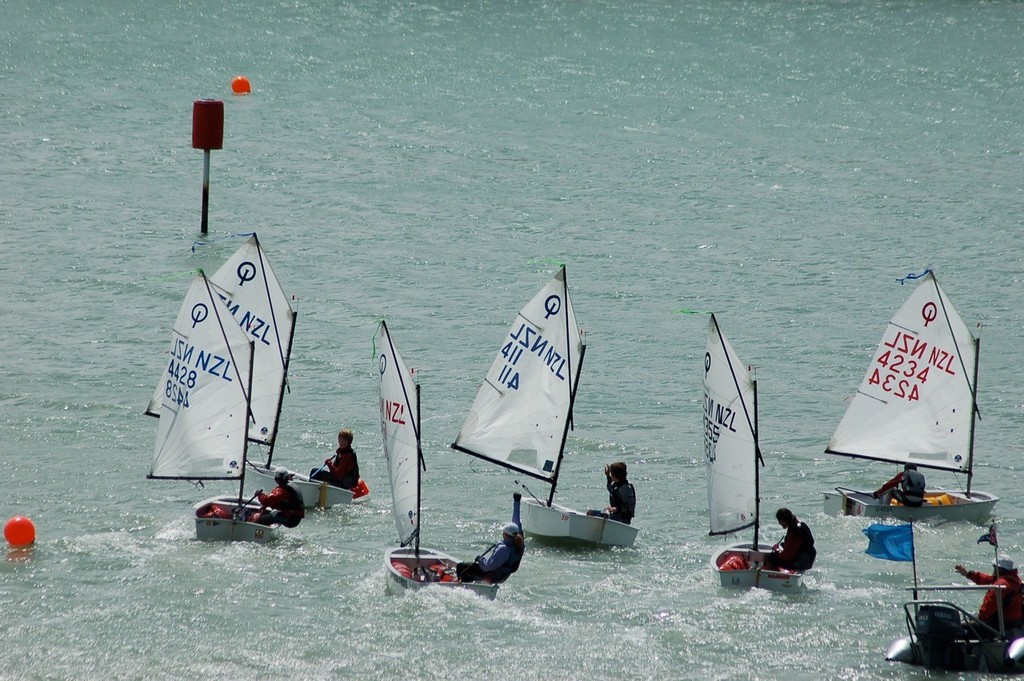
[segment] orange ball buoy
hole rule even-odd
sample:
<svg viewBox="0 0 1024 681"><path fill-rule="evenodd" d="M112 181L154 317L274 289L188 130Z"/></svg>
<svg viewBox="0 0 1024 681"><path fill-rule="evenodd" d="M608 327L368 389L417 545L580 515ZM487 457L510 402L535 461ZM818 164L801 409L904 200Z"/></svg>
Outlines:
<svg viewBox="0 0 1024 681"><path fill-rule="evenodd" d="M232 90L235 95L246 95L251 93L251 85L249 79L244 76L240 75L235 77L231 84Z"/></svg>
<svg viewBox="0 0 1024 681"><path fill-rule="evenodd" d="M32 544L35 540L35 529L34 525L30 519L26 517L18 515L11 518L6 524L4 530L5 537L10 545L16 547L23 547Z"/></svg>

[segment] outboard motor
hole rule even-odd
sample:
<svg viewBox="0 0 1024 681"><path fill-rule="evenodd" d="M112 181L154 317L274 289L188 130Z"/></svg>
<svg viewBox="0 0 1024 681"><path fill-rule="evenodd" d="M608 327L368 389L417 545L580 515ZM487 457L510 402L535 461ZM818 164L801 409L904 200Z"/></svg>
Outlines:
<svg viewBox="0 0 1024 681"><path fill-rule="evenodd" d="M925 668L955 671L965 670L965 631L958 611L952 607L937 605L922 605L918 610L916 621L916 636L921 652L921 663Z"/></svg>
<svg viewBox="0 0 1024 681"><path fill-rule="evenodd" d="M1024 638L1015 638L1007 648L1006 654L1004 662L1006 668L1002 671L1009 673L1019 673L1024 671Z"/></svg>

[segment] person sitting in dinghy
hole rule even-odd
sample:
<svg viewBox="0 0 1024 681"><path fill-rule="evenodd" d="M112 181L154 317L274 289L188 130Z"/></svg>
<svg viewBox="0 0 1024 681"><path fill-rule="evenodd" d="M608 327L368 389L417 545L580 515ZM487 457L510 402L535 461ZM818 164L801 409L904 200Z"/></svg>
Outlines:
<svg viewBox="0 0 1024 681"><path fill-rule="evenodd" d="M1001 594L1004 625L1006 632L1024 626L1024 597L1022 597L1022 581L1012 560L1000 554L993 562L993 574L967 570L962 564L957 564L953 570L976 584L983 585L999 585L1005 587L1001 590L995 589L987 591L978 614L978 619L995 630L999 630L997 599Z"/></svg>
<svg viewBox="0 0 1024 681"><path fill-rule="evenodd" d="M777 570L781 568L798 571L803 571L811 568L816 558L816 550L814 546L814 539L810 529L805 523L799 521L788 508L780 508L776 513L776 518L780 526L786 530L786 534L783 540L773 548L772 552L765 557L764 568L770 570Z"/></svg>
<svg viewBox="0 0 1024 681"><path fill-rule="evenodd" d="M354 436L352 430L346 428L339 431L338 436L338 447L334 456L325 460L324 465L311 471L310 478L314 480L326 481L329 485L350 490L356 487L360 478L357 456L352 446Z"/></svg>
<svg viewBox="0 0 1024 681"><path fill-rule="evenodd" d="M263 508L248 521L266 525L270 525L279 523L289 528L293 528L299 525L305 514L302 496L298 489L288 483L295 475L284 468L276 470L274 478L277 485L269 494L265 494L263 490L259 490L256 496Z"/></svg>
<svg viewBox="0 0 1024 681"><path fill-rule="evenodd" d="M636 500L635 489L627 478L627 466L625 462L619 461L605 466L606 484L609 494L609 503L604 510L588 510L587 515L606 518L629 525L635 514Z"/></svg>
<svg viewBox="0 0 1024 681"><path fill-rule="evenodd" d="M520 521L520 510L521 494L517 492L513 496L513 509L512 520L503 527L502 540L489 548L472 562L461 562L457 564L456 575L463 583L485 581L497 584L504 582L509 576L518 570L525 550L525 543Z"/></svg>
<svg viewBox="0 0 1024 681"><path fill-rule="evenodd" d="M913 464L906 464L903 471L899 473L872 494L874 498L879 499L883 505L890 505L892 498L908 507L919 507L923 505L926 485L925 476L917 470L917 466Z"/></svg>

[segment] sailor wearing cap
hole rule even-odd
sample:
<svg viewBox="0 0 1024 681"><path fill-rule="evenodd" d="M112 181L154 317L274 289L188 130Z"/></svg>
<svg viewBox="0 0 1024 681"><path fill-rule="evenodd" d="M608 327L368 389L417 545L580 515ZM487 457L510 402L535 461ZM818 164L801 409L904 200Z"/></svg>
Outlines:
<svg viewBox="0 0 1024 681"><path fill-rule="evenodd" d="M520 522L520 508L521 496L518 492L513 495L513 512L512 521L505 524L502 529L502 540L491 547L472 562L458 562L456 573L462 582L486 581L492 583L502 583L519 568L525 548L524 538Z"/></svg>
<svg viewBox="0 0 1024 681"><path fill-rule="evenodd" d="M1002 590L996 589L987 591L978 614L978 619L999 632L998 598L1002 598L1002 608L1005 631L1024 626L1024 602L1022 602L1022 582L1013 561L1009 557L1000 554L993 560L993 573L989 574L977 571L969 571L961 564L957 564L954 570L976 584L1004 586Z"/></svg>

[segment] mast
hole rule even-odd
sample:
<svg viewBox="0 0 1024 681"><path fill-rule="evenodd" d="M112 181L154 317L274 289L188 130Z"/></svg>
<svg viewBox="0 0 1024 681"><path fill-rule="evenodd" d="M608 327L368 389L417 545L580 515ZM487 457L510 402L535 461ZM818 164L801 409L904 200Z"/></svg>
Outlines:
<svg viewBox="0 0 1024 681"><path fill-rule="evenodd" d="M297 310L293 315L288 344L288 354L283 359L283 372L275 419L273 432L271 433L266 465L269 471L276 441L276 436L279 429L280 418L283 407L283 399L287 385L287 375L290 362L290 356L297 317ZM275 319L274 326L276 332L277 326Z"/></svg>
<svg viewBox="0 0 1024 681"><path fill-rule="evenodd" d="M570 388L569 404L566 415L566 420L562 435L558 456L550 483L550 490L546 506L551 507L556 488L561 464L564 457L564 450L568 432L573 425L573 409L580 372L586 347L585 342L582 347L578 368L574 377L572 371L572 365L570 353L572 342L570 335L570 329L568 307L568 294L567 273L564 264L562 268L563 276L563 304L567 311L565 317L566 357L570 360L567 364L569 373L568 380Z"/></svg>
<svg viewBox="0 0 1024 681"><path fill-rule="evenodd" d="M585 342L581 349L579 364L571 390L570 394L570 398L565 427L563 431L559 453L552 478L550 482L550 491L547 502L549 508L552 504L561 464L564 457L564 449L567 439L568 432L573 425L573 410L580 373L586 349Z"/></svg>
<svg viewBox="0 0 1024 681"><path fill-rule="evenodd" d="M280 357L283 370L278 398L273 430L269 436L269 446L266 464L269 470L276 442L276 436L279 429L279 421L283 406L283 399L287 384L287 377L294 334L297 317L297 311L291 311L289 305L289 312L293 312L288 340L288 352ZM265 295L269 304L271 320L276 338L278 349L282 348L279 335L279 327L268 280L265 254L257 234L254 232L252 236L255 241L260 264Z"/></svg>
<svg viewBox="0 0 1024 681"><path fill-rule="evenodd" d="M757 551L759 543L760 487L759 489L760 468L759 464L763 466L763 460L759 445L758 404L757 381L753 379L752 383L753 389L753 407L754 413L753 426L754 448L754 496L755 504L753 549Z"/></svg>
<svg viewBox="0 0 1024 681"><path fill-rule="evenodd" d="M242 439L243 443L242 460L240 470L238 504L238 508L241 509L243 505L244 483L248 443L248 431L250 421L253 417L251 410L253 364L254 366L255 346L254 341L249 341L248 345L249 351L249 368L246 395L246 415Z"/></svg>
<svg viewBox="0 0 1024 681"><path fill-rule="evenodd" d="M980 337L974 338L975 359L973 371L973 379L971 388L972 400L969 442L966 497L971 498L971 486L973 474L974 445L975 439L976 418L978 413L977 400L977 386L980 355Z"/></svg>
<svg viewBox="0 0 1024 681"><path fill-rule="evenodd" d="M422 472L425 472L425 461L423 456L421 447L420 420L420 386L417 381L415 386L417 401L416 423L415 430L417 450L417 468L422 468ZM414 551L417 561L419 558L421 518L420 512L421 502L421 479L420 470L417 471L416 510L417 525L414 535Z"/></svg>

